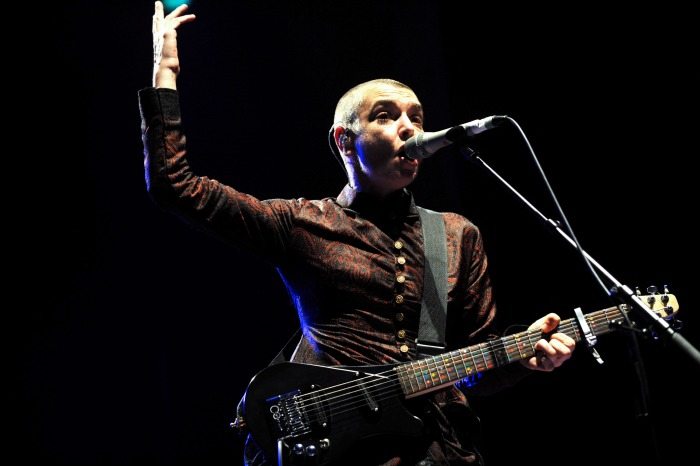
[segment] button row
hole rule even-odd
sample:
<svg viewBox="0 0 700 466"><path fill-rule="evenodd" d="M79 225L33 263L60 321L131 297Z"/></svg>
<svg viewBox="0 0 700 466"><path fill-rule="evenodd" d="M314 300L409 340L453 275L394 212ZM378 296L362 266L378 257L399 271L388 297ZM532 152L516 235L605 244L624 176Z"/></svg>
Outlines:
<svg viewBox="0 0 700 466"><path fill-rule="evenodd" d="M396 278L395 278L397 287L396 291L400 293L407 278L403 271L403 267L407 261L405 255L399 255L394 258L398 267ZM406 329L398 329L396 332L396 336L397 340L404 340L406 337ZM406 355L409 351L409 346L403 342L399 347L401 354ZM396 322L400 323L405 320L405 314L402 312L397 312L395 315ZM405 299L402 294L396 294L394 300L397 305L401 305ZM394 242L394 248L399 251L403 250L404 245L402 241L398 240Z"/></svg>

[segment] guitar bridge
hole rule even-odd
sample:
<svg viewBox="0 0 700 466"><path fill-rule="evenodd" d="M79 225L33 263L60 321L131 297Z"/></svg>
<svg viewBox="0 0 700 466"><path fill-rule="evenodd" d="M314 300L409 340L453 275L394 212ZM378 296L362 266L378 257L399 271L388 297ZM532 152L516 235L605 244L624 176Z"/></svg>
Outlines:
<svg viewBox="0 0 700 466"><path fill-rule="evenodd" d="M311 431L308 421L303 414L303 407L302 403L297 396L301 394L301 390L296 390L269 398L266 401L268 405L270 423L275 428L278 433L280 438L294 437L308 433Z"/></svg>

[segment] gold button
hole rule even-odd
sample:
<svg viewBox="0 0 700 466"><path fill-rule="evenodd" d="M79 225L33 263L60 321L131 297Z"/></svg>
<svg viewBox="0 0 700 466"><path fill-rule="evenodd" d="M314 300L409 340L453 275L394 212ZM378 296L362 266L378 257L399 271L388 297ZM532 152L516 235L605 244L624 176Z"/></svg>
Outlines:
<svg viewBox="0 0 700 466"><path fill-rule="evenodd" d="M396 262L400 265L404 265L406 262L406 258L402 256L400 256L396 258Z"/></svg>
<svg viewBox="0 0 700 466"><path fill-rule="evenodd" d="M404 319L405 318L404 313L400 312L398 313L397 313L395 317L398 322L402 322Z"/></svg>
<svg viewBox="0 0 700 466"><path fill-rule="evenodd" d="M398 275L396 279L396 281L400 284L404 283L406 279L407 278L403 275Z"/></svg>
<svg viewBox="0 0 700 466"><path fill-rule="evenodd" d="M394 247L399 250L403 248L403 243L401 241L397 240L396 242L395 240Z"/></svg>
<svg viewBox="0 0 700 466"><path fill-rule="evenodd" d="M395 298L395 302L398 304L400 304L404 302L404 297L401 295L396 295Z"/></svg>
<svg viewBox="0 0 700 466"><path fill-rule="evenodd" d="M406 331L402 329L397 331L397 337L400 339L404 339L406 336Z"/></svg>
<svg viewBox="0 0 700 466"><path fill-rule="evenodd" d="M402 353L406 353L410 350L409 349L408 345L404 344L399 347L401 348L399 348Z"/></svg>

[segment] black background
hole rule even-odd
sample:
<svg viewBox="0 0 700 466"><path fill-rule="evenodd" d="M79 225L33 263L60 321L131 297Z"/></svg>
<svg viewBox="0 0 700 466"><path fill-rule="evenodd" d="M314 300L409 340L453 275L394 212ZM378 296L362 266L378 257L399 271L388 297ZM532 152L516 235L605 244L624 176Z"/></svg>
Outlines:
<svg viewBox="0 0 700 466"><path fill-rule="evenodd" d="M696 347L700 340L690 277L695 275L694 200L698 82L689 13L672 7L612 12L592 5L542 11L435 2L197 2L191 7L198 19L180 30L180 91L192 165L198 171L261 198L317 198L336 195L344 184L342 172L328 150L326 136L338 96L356 83L387 76L411 85L425 105L429 131L493 114L507 114L517 120L527 134L584 248L626 285L668 285L681 301L683 333ZM42 224L28 259L30 292L24 296L17 399L22 415L15 430L23 459L51 464L240 464L241 442L227 427L236 404L250 377L270 360L297 327L295 312L274 270L251 255L231 249L155 208L145 192L136 90L149 85L151 73L151 2L66 2L48 15L48 38L39 49L39 68L56 81L45 87L38 128L29 138L49 156L41 160L42 205L29 213ZM637 385L627 354L628 340L619 334L603 337L599 348L607 363L600 367L581 349L557 372L532 376L517 387L475 403L483 421L484 451L488 464L543 461L652 463L650 434L634 420ZM479 168L449 151L428 161L413 190L420 205L464 214L483 229L503 325L527 324L550 310L571 318L575 306L591 312L609 304L569 249ZM679 464L692 450L697 417L698 366L665 342L642 342L662 464ZM516 129L504 126L483 135L476 143L482 156L551 217L557 217Z"/></svg>

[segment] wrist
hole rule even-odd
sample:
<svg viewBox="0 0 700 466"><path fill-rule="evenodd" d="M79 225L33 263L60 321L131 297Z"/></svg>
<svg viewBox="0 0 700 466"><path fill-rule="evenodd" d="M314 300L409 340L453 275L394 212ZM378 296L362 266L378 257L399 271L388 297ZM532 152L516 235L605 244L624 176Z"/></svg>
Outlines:
<svg viewBox="0 0 700 466"><path fill-rule="evenodd" d="M176 90L176 84L177 74L167 67L156 66L154 67L153 82L153 87L158 88L166 88Z"/></svg>

